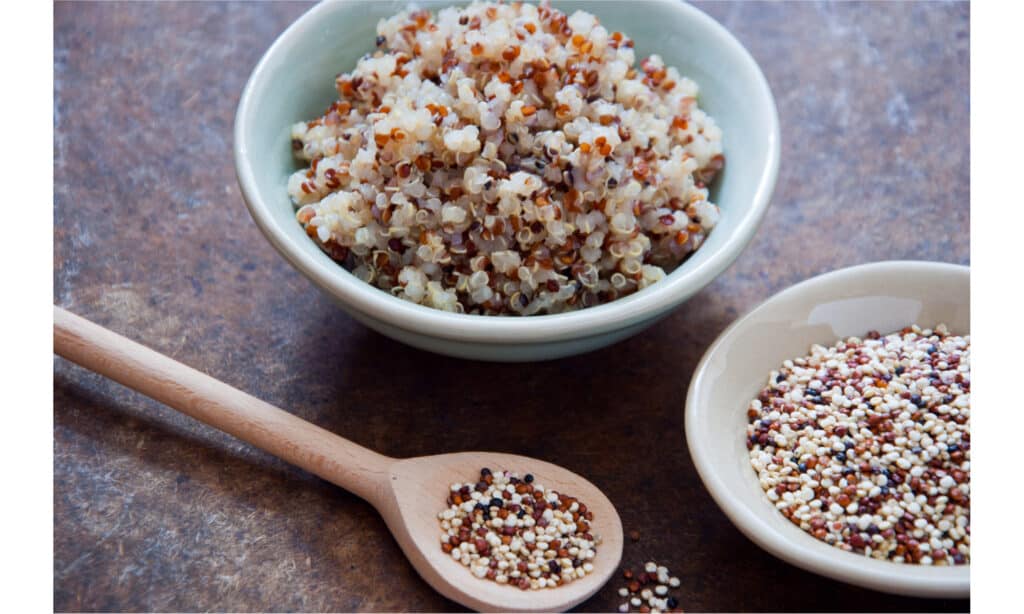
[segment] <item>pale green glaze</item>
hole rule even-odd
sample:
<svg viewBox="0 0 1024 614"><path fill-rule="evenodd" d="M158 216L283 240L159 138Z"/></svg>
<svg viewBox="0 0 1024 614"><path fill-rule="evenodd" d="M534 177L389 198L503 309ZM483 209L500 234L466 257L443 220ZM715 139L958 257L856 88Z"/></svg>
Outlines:
<svg viewBox="0 0 1024 614"><path fill-rule="evenodd" d="M235 124L236 171L249 211L268 239L293 265L334 298L348 313L376 331L416 347L449 355L494 361L526 361L556 358L596 349L635 334L664 316L726 269L748 244L767 207L776 180L779 157L779 126L774 101L763 75L750 55L727 31L699 10L678 2L566 2L554 4L570 13L577 9L593 12L610 31L620 30L636 40L637 59L655 52L701 86L700 103L722 127L727 164L713 188L713 200L721 206L722 218L704 245L686 263L653 287L612 303L568 314L516 318L449 314L403 301L357 280L320 251L297 224L286 189L287 176L297 168L291 154L289 129L293 123L318 116L335 98L334 75L351 70L360 56L373 50L376 22L407 7L406 1L366 2L339 1L320 4L301 17L279 37L257 65L241 97ZM420 4L434 9L456 3L427 1Z"/></svg>

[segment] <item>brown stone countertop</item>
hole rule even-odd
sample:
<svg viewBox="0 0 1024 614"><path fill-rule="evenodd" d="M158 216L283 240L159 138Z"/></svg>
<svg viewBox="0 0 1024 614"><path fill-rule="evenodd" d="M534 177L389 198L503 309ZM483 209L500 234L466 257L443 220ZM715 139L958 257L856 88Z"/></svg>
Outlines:
<svg viewBox="0 0 1024 614"><path fill-rule="evenodd" d="M773 204L749 248L729 270L656 327L602 352L531 366L476 363L434 356L393 342L354 322L274 252L247 215L233 172L232 123L239 94L253 66L278 33L308 7L298 3L56 3L54 10L54 284L56 303L383 454L407 456L475 449L510 451L547 459L586 475L615 501L627 531L638 530L642 538L625 546L624 562L660 561L683 579L681 605L688 610L968 610L969 602L903 598L851 587L784 564L749 542L718 509L698 479L683 438L683 405L690 374L707 346L734 318L778 290L830 269L887 258L969 262L969 6L965 3L711 3L699 5L737 35L760 63L775 93L782 122L782 164ZM61 359L54 358L54 605L57 610L305 610L461 610L420 581L370 505L330 485ZM613 611L621 601L614 580L578 610Z"/></svg>

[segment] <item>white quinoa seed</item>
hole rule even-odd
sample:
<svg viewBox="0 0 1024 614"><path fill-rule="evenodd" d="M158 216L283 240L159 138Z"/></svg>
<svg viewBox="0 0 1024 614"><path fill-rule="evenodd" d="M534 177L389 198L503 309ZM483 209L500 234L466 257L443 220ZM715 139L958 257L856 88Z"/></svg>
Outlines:
<svg viewBox="0 0 1024 614"><path fill-rule="evenodd" d="M287 187L300 224L325 252L360 279L405 300L447 311L493 315L528 315L570 311L614 300L656 283L701 245L720 217L706 187L724 164L721 129L697 104L698 86L654 54L637 65L632 39L602 27L592 15L577 10L571 16L544 5L475 3L466 7L402 12L377 24L377 48L335 81L340 98L320 117L291 128L293 152L305 167L290 176Z"/></svg>
<svg viewBox="0 0 1024 614"><path fill-rule="evenodd" d="M912 326L884 337L873 331L864 338L850 337L828 347L813 345L808 356L785 361L780 369L770 372L768 384L748 408L747 444L751 463L770 502L793 523L820 540L844 550L892 562L931 565L969 564L970 554L970 337L950 334L943 324L933 330Z"/></svg>

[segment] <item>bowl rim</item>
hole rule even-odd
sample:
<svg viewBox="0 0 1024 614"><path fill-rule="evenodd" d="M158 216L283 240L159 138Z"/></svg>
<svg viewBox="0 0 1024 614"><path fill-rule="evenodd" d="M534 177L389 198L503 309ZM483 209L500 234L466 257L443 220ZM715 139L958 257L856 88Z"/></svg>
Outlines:
<svg viewBox="0 0 1024 614"><path fill-rule="evenodd" d="M816 548L823 543L808 535L807 542L792 540L762 520L763 512L753 510L737 500L728 484L719 477L708 456L710 448L715 445L694 428L702 409L703 397L702 390L707 384L709 366L723 348L732 344L736 335L761 312L788 298L805 293L827 283L874 273L881 273L901 278L928 271L951 276L970 275L970 266L943 262L896 260L862 264L831 271L804 280L773 295L738 318L723 331L707 349L694 370L686 396L684 421L687 446L697 472L714 501L736 527L754 543L774 556L803 569L846 583L891 593L929 598L967 598L970 594L970 565L951 567L926 567L896 564L872 559L827 546L827 550ZM923 570L936 570L932 577L922 577ZM766 505L763 511L772 511Z"/></svg>
<svg viewBox="0 0 1024 614"><path fill-rule="evenodd" d="M519 344L560 341L599 334L620 328L627 324L653 318L674 307L697 289L704 287L735 261L754 235L767 209L777 180L780 156L780 124L775 100L764 74L750 53L727 29L705 13L686 3L661 0L662 7L675 12L679 20L710 31L744 65L746 78L751 79L763 102L760 107L768 119L768 153L756 182L752 207L736 223L726 241L703 261L688 267L682 266L651 287L618 300L573 312L514 318L450 313L403 300L359 280L336 265L331 266L314 258L284 233L275 223L269 207L260 194L249 158L250 145L246 136L246 125L255 120L253 100L268 87L267 75L278 54L293 41L304 37L318 26L323 14L354 3L356 0L339 0L317 4L302 15L280 34L259 60L241 94L234 121L234 143L235 171L246 206L260 230L277 251L305 276L345 305L371 318L410 332L429 330L430 336L459 341Z"/></svg>

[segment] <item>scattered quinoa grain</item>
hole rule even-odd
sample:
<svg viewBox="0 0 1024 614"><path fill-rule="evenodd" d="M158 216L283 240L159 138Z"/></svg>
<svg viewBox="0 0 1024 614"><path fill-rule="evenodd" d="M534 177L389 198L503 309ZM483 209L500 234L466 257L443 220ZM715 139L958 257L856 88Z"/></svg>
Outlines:
<svg viewBox="0 0 1024 614"><path fill-rule="evenodd" d="M668 568L649 561L643 565L643 571L636 575L632 569L624 569L622 575L628 580L634 578L627 586L619 589L617 594L621 597L629 597L629 601L625 605L630 606L640 612L681 612L677 598L669 595L671 590L680 586L679 578L670 577ZM653 589L647 585L654 584Z"/></svg>

